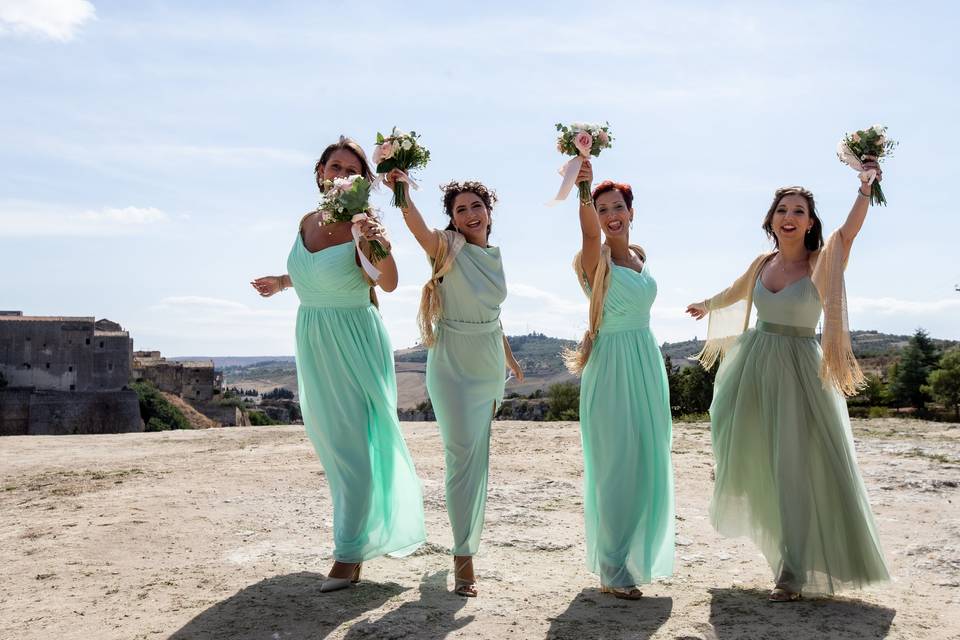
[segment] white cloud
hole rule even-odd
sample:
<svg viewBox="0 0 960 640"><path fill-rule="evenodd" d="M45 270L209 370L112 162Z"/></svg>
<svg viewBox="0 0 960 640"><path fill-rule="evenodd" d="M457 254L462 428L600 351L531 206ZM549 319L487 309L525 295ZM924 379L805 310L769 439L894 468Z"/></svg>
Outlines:
<svg viewBox="0 0 960 640"><path fill-rule="evenodd" d="M95 9L92 3L86 0L0 0L0 36L10 33L40 37L63 42L72 40L80 26L95 17Z"/></svg>
<svg viewBox="0 0 960 640"><path fill-rule="evenodd" d="M848 307L851 313L873 313L883 315L922 315L940 313L947 313L953 311L960 311L960 295L959 297L925 301L906 300L889 297L877 298L867 298L857 297L848 299Z"/></svg>
<svg viewBox="0 0 960 640"><path fill-rule="evenodd" d="M111 237L137 234L157 225L164 225L170 221L168 214L155 207L109 207L93 210L85 210L63 205L22 201L0 202L0 237Z"/></svg>
<svg viewBox="0 0 960 640"><path fill-rule="evenodd" d="M589 303L585 297L578 300L573 300L525 283L509 282L508 287L512 302L515 298L522 298L537 302L538 309L550 312L576 314L586 314L589 309Z"/></svg>

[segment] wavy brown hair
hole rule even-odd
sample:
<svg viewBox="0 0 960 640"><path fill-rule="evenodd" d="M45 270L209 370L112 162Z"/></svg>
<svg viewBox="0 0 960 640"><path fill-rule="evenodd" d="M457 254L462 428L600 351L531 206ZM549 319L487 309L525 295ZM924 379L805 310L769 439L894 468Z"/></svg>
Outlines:
<svg viewBox="0 0 960 640"><path fill-rule="evenodd" d="M785 196L796 195L802 196L807 202L808 212L814 223L809 232L804 235L804 246L810 251L815 251L824 246L822 222L819 217L812 192L800 186L788 186L779 188L775 192L773 201L764 219L762 226L768 237L773 240L775 247L779 249L779 243L772 227L772 218L780 202Z"/></svg>
<svg viewBox="0 0 960 640"><path fill-rule="evenodd" d="M359 161L361 166L361 176L372 183L374 179L373 172L370 166L365 153L361 146L354 139L341 135L338 142L328 145L324 150L315 165L314 172L316 184L322 193L324 191L322 171L323 167L334 153L339 150L347 150L353 153Z"/></svg>
<svg viewBox="0 0 960 640"><path fill-rule="evenodd" d="M452 181L442 186L444 211L451 220L445 230L456 230L453 221L453 202L458 195L465 193L472 193L481 199L491 216L491 221L487 229L487 237L489 237L492 227L492 216L493 206L497 201L496 193L480 182L469 181Z"/></svg>

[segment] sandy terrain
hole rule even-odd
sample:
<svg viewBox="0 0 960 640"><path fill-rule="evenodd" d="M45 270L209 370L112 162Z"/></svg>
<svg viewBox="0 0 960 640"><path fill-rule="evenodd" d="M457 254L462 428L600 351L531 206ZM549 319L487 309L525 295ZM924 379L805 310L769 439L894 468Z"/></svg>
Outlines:
<svg viewBox="0 0 960 640"><path fill-rule="evenodd" d="M622 602L597 593L597 580L583 568L579 437L576 423L496 423L487 522L479 564L481 597L469 601L452 595L446 547L451 539L443 503L441 444L431 422L404 425L424 486L430 542L412 557L370 561L360 586L334 594L320 595L319 584L330 563L331 510L323 473L300 427L267 427L102 436L10 437L0 439L0 636L5 639L222 638L277 640L308 638L661 638L680 639L960 638L960 428L912 421L875 420L856 422L859 455L895 581L882 587L831 600L772 606L764 599L771 582L764 562L749 542L719 538L707 523L711 462L706 425L676 425L674 446L677 495L677 569L674 578L647 586L642 602Z"/></svg>

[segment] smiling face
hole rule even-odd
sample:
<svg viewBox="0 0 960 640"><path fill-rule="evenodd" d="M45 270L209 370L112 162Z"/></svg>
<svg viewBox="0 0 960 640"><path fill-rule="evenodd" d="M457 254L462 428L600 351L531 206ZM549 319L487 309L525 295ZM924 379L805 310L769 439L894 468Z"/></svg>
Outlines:
<svg viewBox="0 0 960 640"><path fill-rule="evenodd" d="M770 227L777 241L778 246L784 243L802 242L807 233L814 226L814 220L809 209L809 203L804 196L797 194L790 194L782 197L777 204L770 220Z"/></svg>
<svg viewBox="0 0 960 640"><path fill-rule="evenodd" d="M603 233L608 237L627 236L629 232L629 226L633 219L634 213L632 208L628 208L622 193L615 188L598 195L595 201L595 205Z"/></svg>
<svg viewBox="0 0 960 640"><path fill-rule="evenodd" d="M470 191L466 191L455 196L452 203L452 217L454 225L472 244L479 244L485 246L488 235L488 231L490 223L490 213L483 201L478 195Z"/></svg>
<svg viewBox="0 0 960 640"><path fill-rule="evenodd" d="M354 152L346 148L342 148L334 151L323 165L319 166L322 181L348 177L354 175L361 175L363 164Z"/></svg>

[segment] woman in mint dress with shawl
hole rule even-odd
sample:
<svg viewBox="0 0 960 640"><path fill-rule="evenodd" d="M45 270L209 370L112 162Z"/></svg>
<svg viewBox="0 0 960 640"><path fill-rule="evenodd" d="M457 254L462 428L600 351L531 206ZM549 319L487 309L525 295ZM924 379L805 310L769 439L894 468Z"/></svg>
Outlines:
<svg viewBox="0 0 960 640"><path fill-rule="evenodd" d="M638 599L643 595L637 586L672 574L674 551L674 505L671 457L672 426L666 370L658 344L649 327L651 307L658 291L642 248L630 244L629 231L634 216L632 191L628 185L606 181L593 190L592 199L579 204L583 247L574 260L574 270L590 302L589 328L577 351L568 354L568 364L573 372L582 374L580 393L580 421L584 460L584 507L588 569L600 577L601 591L623 599ZM592 181L591 164L586 160L576 182Z"/></svg>
<svg viewBox="0 0 960 640"><path fill-rule="evenodd" d="M360 267L358 248L353 241L350 221L321 225L317 211L303 217L287 261L288 274L259 278L252 283L261 295L268 296L292 286L300 300L296 328L296 355L300 403L306 431L324 468L333 503L334 565L320 591L334 591L359 580L361 562L386 554L403 555L412 552L425 541L421 486L401 433L396 411L397 391L392 347L376 304L375 285L388 292L397 286L397 268L391 256L376 263L380 278L373 283ZM353 141L343 138L325 150L315 168L318 187L325 180L359 174L372 179L363 150ZM390 250L380 224L373 217L358 225L363 237L359 246L367 251L367 241L377 239Z"/></svg>
<svg viewBox="0 0 960 640"><path fill-rule="evenodd" d="M852 243L863 223L869 206L869 184L864 182L846 221L825 243L812 193L800 187L779 188L762 226L774 241L777 251L759 256L734 285L710 299L688 306L688 313L698 318L711 314L708 341L701 358L707 368L724 356L717 374L710 413L716 469L710 520L724 536L749 536L764 554L776 582L769 599L778 603L799 600L802 593L825 594L887 580L889 576L862 478L858 470L845 396L854 394L864 378L852 353L846 319L843 273ZM758 309L756 328L744 332L753 304ZM824 319L821 346L815 336L822 309ZM864 169L880 170L876 163L867 162Z"/></svg>
<svg viewBox="0 0 960 640"><path fill-rule="evenodd" d="M444 187L443 204L450 223L444 231L429 228L408 193L404 220L432 263L432 275L425 287L418 320L423 344L429 348L426 375L427 388L444 443L446 470L446 504L454 536L455 593L469 598L477 595L472 559L479 547L486 501L491 423L504 394L506 365L522 380L522 371L513 357L502 331L499 312L508 292L499 248L488 245L495 194L479 182L451 182ZM407 178L396 169L386 179L389 185Z"/></svg>

